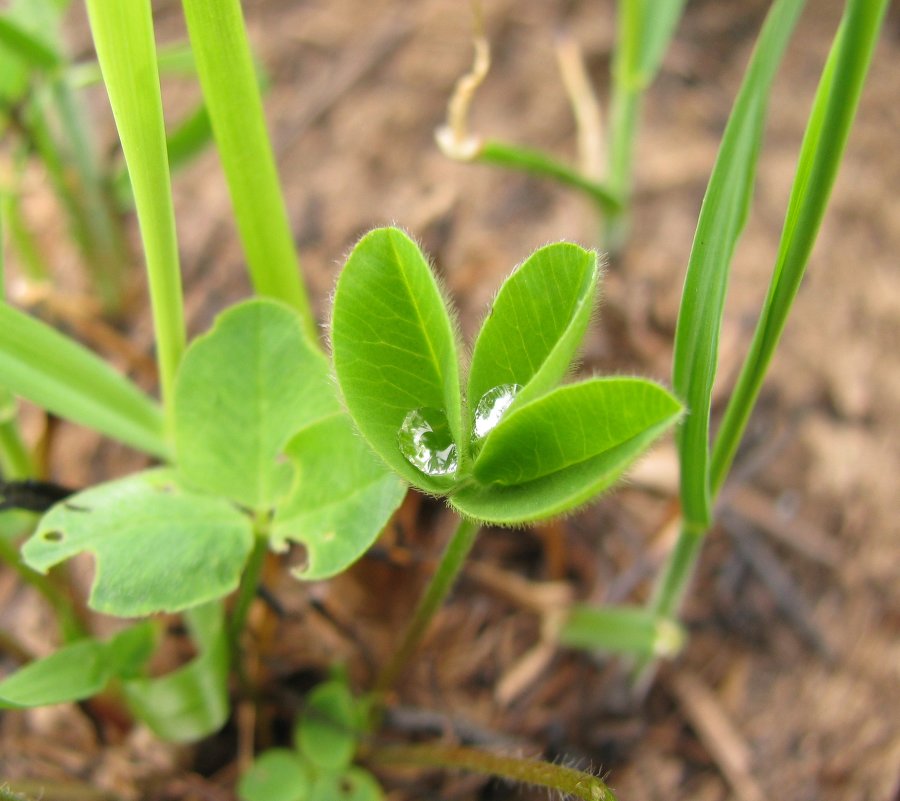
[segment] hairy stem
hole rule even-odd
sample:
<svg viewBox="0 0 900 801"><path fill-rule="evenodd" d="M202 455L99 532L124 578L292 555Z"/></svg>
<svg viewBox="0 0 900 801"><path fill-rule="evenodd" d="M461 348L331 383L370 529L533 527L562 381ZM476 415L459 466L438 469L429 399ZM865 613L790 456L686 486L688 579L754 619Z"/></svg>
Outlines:
<svg viewBox="0 0 900 801"><path fill-rule="evenodd" d="M599 777L574 769L538 760L504 756L468 747L433 744L375 747L367 756L372 763L457 769L485 775L495 776L553 790L584 801L615 801L615 795Z"/></svg>

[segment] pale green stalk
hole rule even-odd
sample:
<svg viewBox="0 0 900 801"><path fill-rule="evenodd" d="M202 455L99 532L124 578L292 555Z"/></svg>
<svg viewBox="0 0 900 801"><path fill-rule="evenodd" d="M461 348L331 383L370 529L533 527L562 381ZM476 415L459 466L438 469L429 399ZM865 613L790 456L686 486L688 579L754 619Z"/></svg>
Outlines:
<svg viewBox="0 0 900 801"><path fill-rule="evenodd" d="M88 13L99 62L111 103L134 193L136 209L144 247L155 330L162 395L167 418L171 420L175 374L185 346L182 291L160 90L150 2L146 0L87 0Z"/></svg>
<svg viewBox="0 0 900 801"><path fill-rule="evenodd" d="M182 0L198 72L219 153L229 188L238 228L254 289L258 294L275 298L292 306L303 316L306 332L316 341L316 325L301 276L299 263L268 134L258 84L239 0Z"/></svg>

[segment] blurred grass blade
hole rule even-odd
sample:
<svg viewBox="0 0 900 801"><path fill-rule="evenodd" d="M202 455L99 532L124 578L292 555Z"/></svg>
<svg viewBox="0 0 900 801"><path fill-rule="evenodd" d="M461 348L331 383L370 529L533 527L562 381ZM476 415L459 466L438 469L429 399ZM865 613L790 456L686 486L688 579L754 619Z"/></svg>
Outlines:
<svg viewBox="0 0 900 801"><path fill-rule="evenodd" d="M716 493L726 477L803 276L826 208L858 104L862 88L889 0L850 0L819 85L801 150L773 276L749 352L726 410L713 450L711 473L711 490Z"/></svg>
<svg viewBox="0 0 900 801"><path fill-rule="evenodd" d="M6 48L14 53L31 67L46 70L52 70L60 66L63 60L61 56L54 47L31 32L8 16L0 14L0 48Z"/></svg>
<svg viewBox="0 0 900 801"><path fill-rule="evenodd" d="M646 657L673 656L680 651L686 639L685 630L673 620L656 615L651 611L640 607L622 606L598 606L579 604L571 608L559 632L559 642L567 647Z"/></svg>
<svg viewBox="0 0 900 801"><path fill-rule="evenodd" d="M704 531L711 519L709 475L709 422L712 387L715 378L721 322L732 255L748 215L771 85L783 54L804 4L804 0L777 0L768 13L729 119L701 209L684 286L676 331L673 370L673 384L677 394L686 402L688 414L678 431L681 471L681 500L686 529Z"/></svg>
<svg viewBox="0 0 900 801"><path fill-rule="evenodd" d="M84 347L36 319L4 303L0 303L0 386L62 417L87 426L153 455L166 458L167 450L163 435L163 421L159 408L143 393L106 363Z"/></svg>
<svg viewBox="0 0 900 801"><path fill-rule="evenodd" d="M146 0L122 3L117 0L87 0L87 8L98 59L107 89L134 191L135 203L143 241L151 296L164 408L170 410L175 373L185 345L182 293L165 135L150 3Z"/></svg>
<svg viewBox="0 0 900 801"><path fill-rule="evenodd" d="M683 12L687 0L623 0L626 4L640 7L640 36L639 57L636 64L636 69L629 76L642 91L654 80Z"/></svg>
<svg viewBox="0 0 900 801"><path fill-rule="evenodd" d="M183 6L203 92L230 192L239 231L254 288L258 294L275 298L287 303L301 313L307 333L316 340L316 326L301 277L298 259L267 132L257 79L248 42L239 0L183 0Z"/></svg>

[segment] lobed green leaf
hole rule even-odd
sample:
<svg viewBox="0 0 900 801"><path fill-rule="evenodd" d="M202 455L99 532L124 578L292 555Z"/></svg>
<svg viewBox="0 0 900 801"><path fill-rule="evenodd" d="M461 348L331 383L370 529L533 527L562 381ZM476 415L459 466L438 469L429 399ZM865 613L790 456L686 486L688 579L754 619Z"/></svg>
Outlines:
<svg viewBox="0 0 900 801"><path fill-rule="evenodd" d="M94 429L151 454L165 458L167 453L163 430L163 416L158 406L125 378L90 351L42 322L0 301L0 386L62 417Z"/></svg>
<svg viewBox="0 0 900 801"><path fill-rule="evenodd" d="M23 560L39 573L79 553L88 552L94 556L96 567L89 600L92 609L123 617L147 615L157 612L174 612L223 596L235 588L253 543L252 521L225 500L193 493L180 487L174 470L160 467L85 490L53 507L41 520L35 533L22 547Z"/></svg>
<svg viewBox="0 0 900 801"><path fill-rule="evenodd" d="M254 509L270 509L290 490L292 471L290 465L278 460L293 433L335 411L337 404L329 377L327 360L305 337L300 316L288 306L269 300L255 299L227 310L219 316L210 332L191 343L176 380L174 420L178 471L185 484L201 491L223 496Z"/></svg>
<svg viewBox="0 0 900 801"><path fill-rule="evenodd" d="M517 384L522 387L513 404L518 407L552 389L565 375L586 331L593 308L600 275L597 254L568 243L558 243L541 248L526 260L503 284L475 342L469 376L467 395L470 415L481 397L491 388L504 384Z"/></svg>
<svg viewBox="0 0 900 801"><path fill-rule="evenodd" d="M406 461L398 447L398 432L409 411L425 407L444 411L457 446L462 443L461 406L457 351L453 327L434 277L417 245L399 229L391 228L376 229L361 239L349 257L338 282L333 306L332 339L334 366L347 409L365 439L389 466L411 483L427 491L441 492L446 486L420 472Z"/></svg>
<svg viewBox="0 0 900 801"><path fill-rule="evenodd" d="M596 378L562 387L509 413L488 436L474 464L473 476L482 484L518 485L533 481L590 460L639 436L646 430L674 423L683 409L675 398L659 385L643 379L625 378Z"/></svg>
<svg viewBox="0 0 900 801"><path fill-rule="evenodd" d="M277 511L269 538L276 550L286 547L288 540L304 543L307 553L307 564L295 572L298 578L309 580L326 578L344 570L368 549L402 501L407 486L375 456L356 433L348 416L334 398L335 411L299 432L291 441L285 451L296 469L294 489Z"/></svg>

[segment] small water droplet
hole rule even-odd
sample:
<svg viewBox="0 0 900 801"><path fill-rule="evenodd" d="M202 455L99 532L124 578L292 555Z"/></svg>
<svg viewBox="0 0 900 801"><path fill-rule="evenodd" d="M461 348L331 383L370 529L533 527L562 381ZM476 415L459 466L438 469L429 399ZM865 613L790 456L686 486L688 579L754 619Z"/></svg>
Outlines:
<svg viewBox="0 0 900 801"><path fill-rule="evenodd" d="M426 475L436 477L451 475L456 472L458 465L458 450L444 412L434 408L424 407L408 412L398 432L398 441L401 452L411 464Z"/></svg>
<svg viewBox="0 0 900 801"><path fill-rule="evenodd" d="M476 407L474 419L474 436L476 440L483 439L498 424L518 393L522 389L521 385L512 383L500 385L489 390L482 396Z"/></svg>

